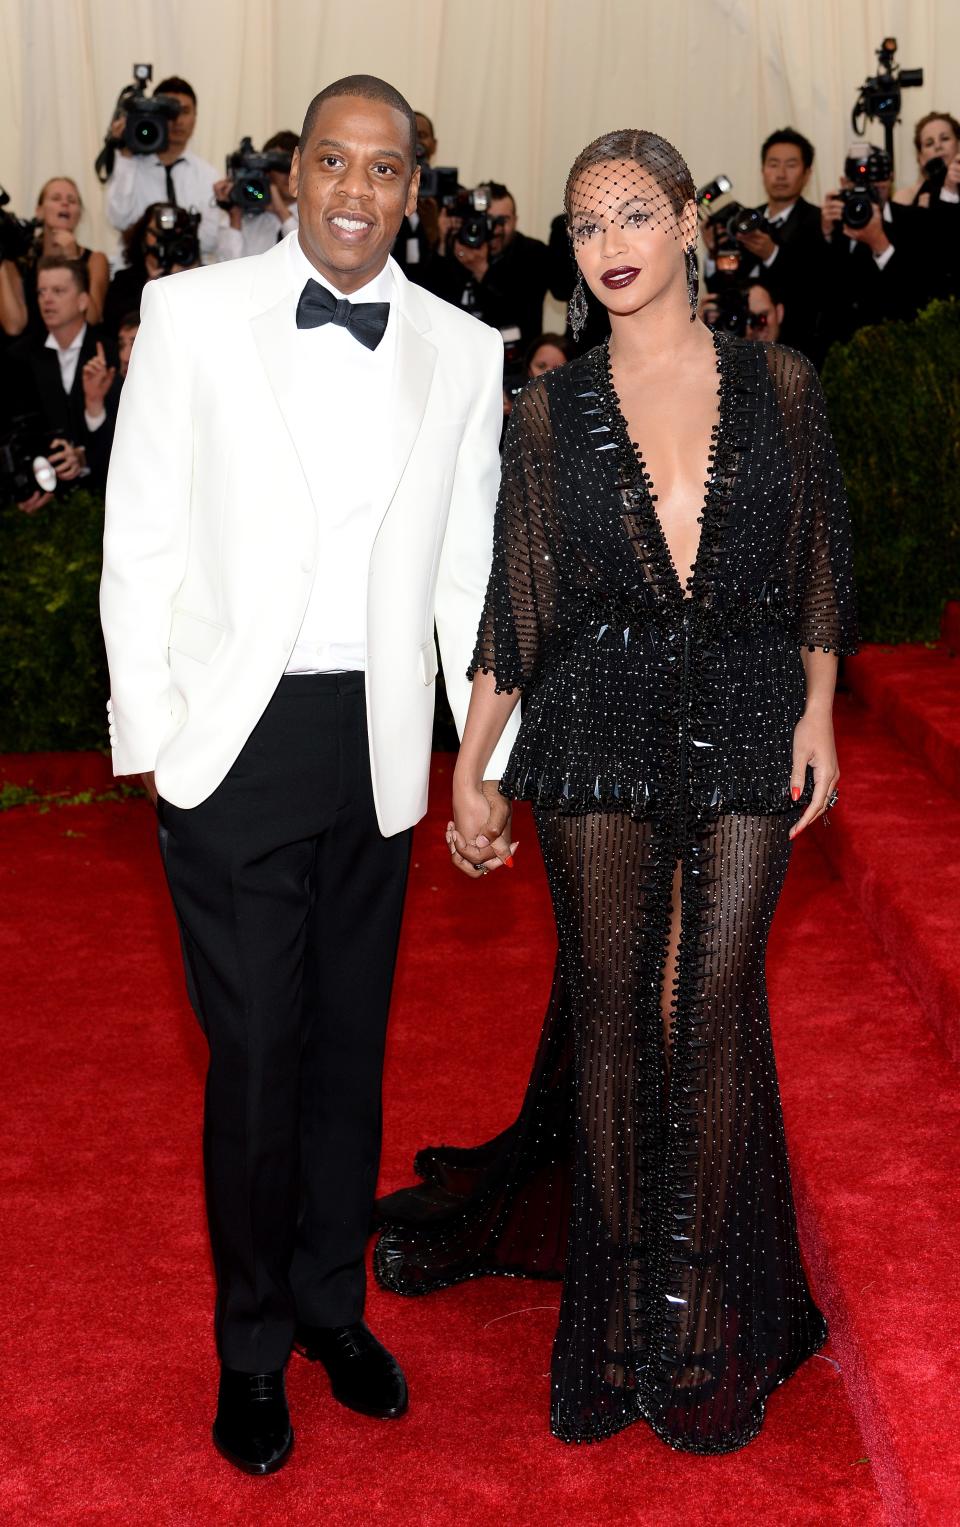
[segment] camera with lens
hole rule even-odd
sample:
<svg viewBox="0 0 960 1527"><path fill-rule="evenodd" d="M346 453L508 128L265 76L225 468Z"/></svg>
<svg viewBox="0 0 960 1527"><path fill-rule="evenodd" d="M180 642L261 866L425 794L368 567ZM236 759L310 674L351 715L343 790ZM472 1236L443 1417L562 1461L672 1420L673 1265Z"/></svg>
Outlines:
<svg viewBox="0 0 960 1527"><path fill-rule="evenodd" d="M417 165L420 171L418 198L432 198L441 206L448 209L454 204L461 191L458 169L453 167L434 167L430 165L424 153L418 145L417 158Z"/></svg>
<svg viewBox="0 0 960 1527"><path fill-rule="evenodd" d="M124 123L121 136L116 138L112 124L105 138L103 147L95 163L96 172L102 181L107 180L112 172L117 147L125 147L135 155L158 154L167 148L169 140L169 125L181 112L181 103L173 96L161 94L148 98L144 93L152 77L152 64L135 64L132 68L134 84L125 86L118 96L114 116L124 115Z"/></svg>
<svg viewBox="0 0 960 1527"><path fill-rule="evenodd" d="M168 274L176 265L187 269L199 263L200 258L199 227L201 219L200 212L162 203L156 207L152 220L151 241L147 248L156 259L163 273Z"/></svg>
<svg viewBox="0 0 960 1527"><path fill-rule="evenodd" d="M743 338L748 332L750 317L748 290L737 278L719 283L716 290L709 293L704 303L703 319L709 329Z"/></svg>
<svg viewBox="0 0 960 1527"><path fill-rule="evenodd" d="M0 503L24 503L38 491L51 492L57 487L56 471L47 457L51 444L49 431L45 429L38 415L32 414L15 417L0 437Z"/></svg>
<svg viewBox="0 0 960 1527"><path fill-rule="evenodd" d="M449 213L460 219L460 225L455 235L455 241L468 248L479 249L490 242L506 221L504 216L490 216L489 209L491 199L489 187L482 185L470 190L461 190L448 206Z"/></svg>
<svg viewBox="0 0 960 1527"><path fill-rule="evenodd" d="M844 175L852 184L839 192L838 198L844 206L842 225L857 230L867 227L873 216L874 208L880 204L880 195L876 188L879 183L889 181L892 177L892 167L889 154L885 151L868 144L863 149L851 151L845 162Z"/></svg>
<svg viewBox="0 0 960 1527"><path fill-rule="evenodd" d="M218 203L225 211L236 206L249 215L257 215L271 209L270 175L274 171L289 173L292 161L292 154L278 150L259 152L254 150L251 137L243 137L238 150L226 157L226 174L232 183L228 199Z"/></svg>
<svg viewBox="0 0 960 1527"><path fill-rule="evenodd" d="M894 64L897 44L895 37L885 37L876 52L878 63L878 73L864 81L851 115L853 129L857 136L863 136L866 120L878 120L891 131L900 116L903 89L923 86L923 68L906 69Z"/></svg>
<svg viewBox="0 0 960 1527"><path fill-rule="evenodd" d="M933 199L938 198L941 191L944 187L949 166L947 161L940 156L936 155L927 160L921 170L924 182L922 189L925 192L930 192Z"/></svg>
<svg viewBox="0 0 960 1527"><path fill-rule="evenodd" d="M38 219L20 219L12 213L5 210L9 204L9 194L0 186L0 260L15 260L27 254L33 245L36 233L41 224Z"/></svg>

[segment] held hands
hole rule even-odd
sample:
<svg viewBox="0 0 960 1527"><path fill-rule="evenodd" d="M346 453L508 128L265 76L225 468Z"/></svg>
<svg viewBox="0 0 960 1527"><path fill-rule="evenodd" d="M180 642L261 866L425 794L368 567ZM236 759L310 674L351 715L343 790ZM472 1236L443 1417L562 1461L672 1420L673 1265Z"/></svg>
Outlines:
<svg viewBox="0 0 960 1527"><path fill-rule="evenodd" d="M791 796L794 801L798 800L803 790L807 765L813 769L814 787L810 803L800 819L790 832L789 837L793 840L814 819L825 814L840 777L833 731L832 714L826 711L805 711L793 733L793 761L791 777Z"/></svg>
<svg viewBox="0 0 960 1527"><path fill-rule="evenodd" d="M513 855L519 845L517 841L510 842L511 812L510 802L500 794L497 780L485 780L480 785L459 783L455 776L453 795L454 820L447 823L446 838L453 864L476 880L503 865L513 868Z"/></svg>

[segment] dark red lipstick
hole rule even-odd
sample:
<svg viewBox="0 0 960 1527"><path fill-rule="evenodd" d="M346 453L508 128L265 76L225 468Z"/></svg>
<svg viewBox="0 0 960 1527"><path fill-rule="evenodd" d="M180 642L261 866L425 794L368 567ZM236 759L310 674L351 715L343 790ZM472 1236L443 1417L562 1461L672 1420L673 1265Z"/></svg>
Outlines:
<svg viewBox="0 0 960 1527"><path fill-rule="evenodd" d="M636 267L618 267L604 273L601 279L608 288L617 289L628 286L640 272Z"/></svg>

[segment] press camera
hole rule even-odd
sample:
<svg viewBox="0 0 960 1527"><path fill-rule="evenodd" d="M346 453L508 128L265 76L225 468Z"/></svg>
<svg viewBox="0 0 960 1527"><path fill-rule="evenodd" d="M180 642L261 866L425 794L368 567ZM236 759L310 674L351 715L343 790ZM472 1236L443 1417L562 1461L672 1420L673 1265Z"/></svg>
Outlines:
<svg viewBox="0 0 960 1527"><path fill-rule="evenodd" d="M271 205L270 174L275 171L290 173L292 154L278 150L259 152L255 150L250 137L243 137L238 150L226 157L226 174L231 182L231 190L226 200L219 203L226 211L235 206L248 215L257 215L269 210Z"/></svg>

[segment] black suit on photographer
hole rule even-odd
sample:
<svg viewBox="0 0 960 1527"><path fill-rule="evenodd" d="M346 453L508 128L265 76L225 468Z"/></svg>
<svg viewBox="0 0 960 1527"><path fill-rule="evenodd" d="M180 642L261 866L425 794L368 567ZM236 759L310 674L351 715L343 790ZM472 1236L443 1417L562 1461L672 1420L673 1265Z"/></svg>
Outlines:
<svg viewBox="0 0 960 1527"><path fill-rule="evenodd" d="M542 241L516 232L516 205L507 187L492 181L466 194L474 204L462 203L450 209L453 227L446 240L446 252L433 259L424 285L441 298L472 311L487 324L502 331L508 350L515 348L520 358L543 329L543 305L550 279L550 262L547 246Z"/></svg>
<svg viewBox="0 0 960 1527"><path fill-rule="evenodd" d="M38 293L41 315L48 329L44 340L30 333L8 349L8 362L19 382L19 406L21 414L37 416L47 440L61 439L89 454L83 476L98 490L104 486L103 454L93 441L102 421L87 415L83 384L83 369L86 363L110 347L104 329L86 324L86 271L82 264L57 257L45 257L38 265ZM45 452L56 465L63 452Z"/></svg>
<svg viewBox="0 0 960 1527"><path fill-rule="evenodd" d="M891 167L886 152L869 145L846 158L843 190L828 193L822 208L821 223L827 252L824 324L826 343L845 342L860 328L890 320L913 318L922 299L922 285L917 266L916 210L890 203Z"/></svg>

